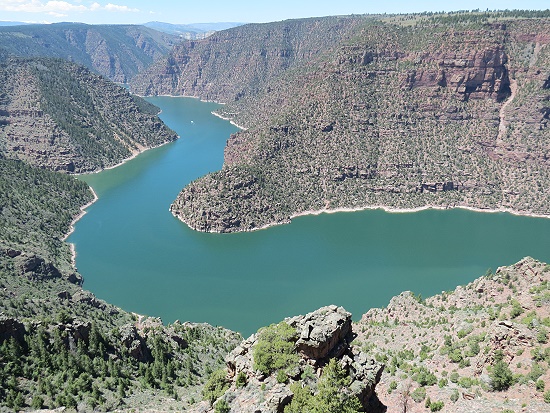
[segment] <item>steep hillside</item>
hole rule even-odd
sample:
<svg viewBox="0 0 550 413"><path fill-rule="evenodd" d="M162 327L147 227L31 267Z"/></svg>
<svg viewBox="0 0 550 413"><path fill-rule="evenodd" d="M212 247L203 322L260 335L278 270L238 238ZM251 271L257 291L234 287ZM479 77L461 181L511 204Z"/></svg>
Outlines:
<svg viewBox="0 0 550 413"><path fill-rule="evenodd" d="M10 59L0 66L0 151L7 158L23 160L33 165L50 169L71 172L89 172L112 166L140 151L177 139L175 133L167 128L157 116L158 109L139 98L131 95L124 89L76 64L54 59Z"/></svg>
<svg viewBox="0 0 550 413"><path fill-rule="evenodd" d="M480 412L539 412L550 411L550 349L548 333L550 325L550 266L530 258L526 258L513 265L499 268L495 273L490 272L469 284L424 300L409 292L394 297L386 308L369 310L353 328L359 333L353 344L386 366L377 390L381 402L388 406L388 411L402 411L413 412L435 411L436 406L444 404L443 412L475 411Z"/></svg>
<svg viewBox="0 0 550 413"><path fill-rule="evenodd" d="M45 25L30 25L10 27L0 27L0 50L9 55L21 57L42 57L61 58L79 63L116 82L125 83L134 76L168 53L172 46L180 40L177 36L159 32L143 26L129 25L87 25L79 23L60 23Z"/></svg>
<svg viewBox="0 0 550 413"><path fill-rule="evenodd" d="M248 129L229 138L223 169L188 185L172 205L172 212L195 230L222 232L250 230L290 221L291 217L311 211L375 207L406 209L434 206L443 208L459 206L549 215L550 205L544 189L550 181L548 113L550 48L550 24L548 18L514 19L507 15L481 19L477 13L444 18L384 21L373 18L341 19L343 28L327 43L327 22L314 26L310 20L306 38L309 42L307 58L288 61L280 55L300 56L301 31L281 54L274 49L261 62L255 53L266 41L285 37L287 22L247 27L250 47L242 48L241 28L232 29L210 39L181 46L170 59L173 64L150 76L150 86L140 90L144 93L176 93L229 102L219 113ZM143 86L148 72L135 78ZM214 70L219 64L227 69L222 73ZM230 62L226 56L240 56Z"/></svg>

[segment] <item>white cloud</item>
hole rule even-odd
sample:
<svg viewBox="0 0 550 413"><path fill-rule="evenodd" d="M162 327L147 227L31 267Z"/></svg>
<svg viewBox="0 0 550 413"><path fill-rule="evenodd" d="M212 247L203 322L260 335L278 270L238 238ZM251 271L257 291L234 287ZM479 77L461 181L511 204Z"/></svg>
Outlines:
<svg viewBox="0 0 550 413"><path fill-rule="evenodd" d="M139 10L134 8L130 8L127 6L117 5L110 3L104 7L104 9L109 11L126 12L139 12Z"/></svg>
<svg viewBox="0 0 550 413"><path fill-rule="evenodd" d="M83 12L104 10L110 12L139 12L139 9L129 7L125 5L120 5L109 3L107 5L103 6L97 2L95 2L88 7L84 5L74 3L80 3L80 0L74 0L72 2L53 0L45 2L38 0L0 0L0 11L35 13L46 13L58 17L66 17L68 12Z"/></svg>
<svg viewBox="0 0 550 413"><path fill-rule="evenodd" d="M71 11L86 11L87 7L83 5L76 5L63 1L49 1L44 5L45 11L57 12L62 11L66 12Z"/></svg>
<svg viewBox="0 0 550 413"><path fill-rule="evenodd" d="M66 14L50 11L51 12L47 12L47 14L57 18L68 17L68 15Z"/></svg>

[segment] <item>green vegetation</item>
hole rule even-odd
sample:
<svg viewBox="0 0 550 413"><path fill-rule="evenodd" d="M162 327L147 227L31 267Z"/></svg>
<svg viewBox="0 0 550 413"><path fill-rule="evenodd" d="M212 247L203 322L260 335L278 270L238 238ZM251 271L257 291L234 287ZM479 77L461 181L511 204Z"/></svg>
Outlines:
<svg viewBox="0 0 550 413"><path fill-rule="evenodd" d="M285 407L284 413L302 413L306 412L317 413L353 413L361 411L361 404L357 398L341 390L350 385L351 380L335 359L331 359L325 368L317 386L317 392L314 394L312 389L307 385L302 387L298 382L290 386L294 396L290 404Z"/></svg>
<svg viewBox="0 0 550 413"><path fill-rule="evenodd" d="M254 369L268 375L277 370L282 374L276 377L283 379L283 375L286 370L290 370L298 364L298 356L294 350L294 344L297 339L295 329L283 321L278 324L274 324L270 326L260 329L258 335L258 341L254 349L253 358L254 356ZM287 382L285 378L283 382Z"/></svg>
<svg viewBox="0 0 550 413"><path fill-rule="evenodd" d="M223 399L220 399L215 405L215 410L214 408L215 413L229 413L231 409L230 408L229 404Z"/></svg>
<svg viewBox="0 0 550 413"><path fill-rule="evenodd" d="M236 387L239 388L245 387L247 383L247 378L245 373L241 371L241 372L238 373L236 380Z"/></svg>
<svg viewBox="0 0 550 413"><path fill-rule="evenodd" d="M70 255L68 246L61 241L68 228L71 221L80 211L80 207L93 199L93 195L86 184L71 177L48 171L34 168L22 162L4 159L0 158L0 246L39 255L53 262L63 269L70 270L69 263ZM0 254L1 265L9 265L5 258Z"/></svg>
<svg viewBox="0 0 550 413"><path fill-rule="evenodd" d="M211 374L202 391L203 398L211 403L213 403L225 393L229 387L229 381L227 377L226 369L222 368L215 371Z"/></svg>
<svg viewBox="0 0 550 413"><path fill-rule="evenodd" d="M491 370L489 376L491 381L491 385L494 390L499 391L503 391L508 389L514 382L514 377L512 372L509 367L502 359L502 355L497 354L495 357L496 361Z"/></svg>
<svg viewBox="0 0 550 413"><path fill-rule="evenodd" d="M440 401L432 402L430 404L430 411L433 412L437 412L441 410L445 406L445 402L444 404L440 399Z"/></svg>
<svg viewBox="0 0 550 413"><path fill-rule="evenodd" d="M426 398L426 391L425 387L417 387L411 394L411 396L414 401L418 403L422 401Z"/></svg>

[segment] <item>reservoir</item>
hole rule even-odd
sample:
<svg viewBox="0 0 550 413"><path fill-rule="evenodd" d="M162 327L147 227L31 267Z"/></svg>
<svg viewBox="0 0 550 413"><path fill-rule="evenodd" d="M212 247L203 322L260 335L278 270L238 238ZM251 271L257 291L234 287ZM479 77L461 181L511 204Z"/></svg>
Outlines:
<svg viewBox="0 0 550 413"><path fill-rule="evenodd" d="M429 210L412 213L388 213L378 210L299 217L290 224L250 233L226 234L206 234L193 231L170 214L169 205L188 182L222 167L225 142L238 128L210 114L218 105L189 98L156 97L146 99L161 108L163 121L180 135L179 141L146 152L114 169L80 177L93 187L100 198L75 226L75 231L68 240L76 245L78 269L85 279L84 287L99 297L128 311L159 317L166 323L176 321L206 322L238 331L246 337L260 327L331 304L342 305L357 319L370 308L386 306L392 297L407 289L425 297L465 284L499 266L513 264L528 255L550 263L550 219L522 217L504 213L479 213L463 210Z"/></svg>

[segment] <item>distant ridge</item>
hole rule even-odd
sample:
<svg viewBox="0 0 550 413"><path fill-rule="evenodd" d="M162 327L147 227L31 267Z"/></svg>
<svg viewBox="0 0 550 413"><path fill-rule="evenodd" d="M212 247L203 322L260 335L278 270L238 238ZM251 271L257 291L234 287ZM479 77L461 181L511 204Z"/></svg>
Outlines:
<svg viewBox="0 0 550 413"><path fill-rule="evenodd" d="M179 37L138 25L91 25L80 23L56 23L54 24L38 24L0 27L0 49L5 56L28 57L50 57L73 61L83 65L116 82L125 83L139 72L150 66L154 62L167 54L174 44L179 41Z"/></svg>
<svg viewBox="0 0 550 413"><path fill-rule="evenodd" d="M178 24L176 24L154 21L143 24L145 26L165 33L179 36L189 40L200 39L207 37L215 32L228 29L246 24L247 23L230 22L208 23Z"/></svg>
<svg viewBox="0 0 550 413"><path fill-rule="evenodd" d="M0 26L12 26L27 25L31 23L20 22L14 21L0 21Z"/></svg>

